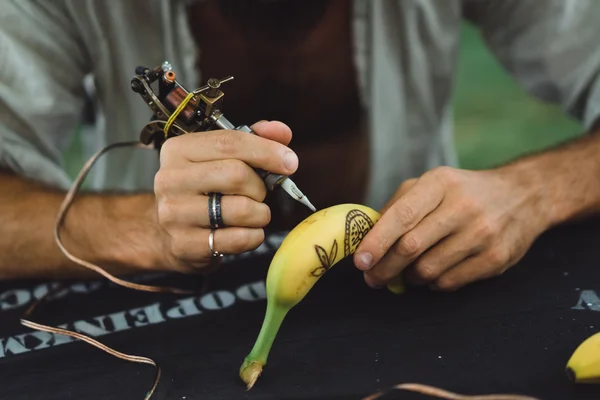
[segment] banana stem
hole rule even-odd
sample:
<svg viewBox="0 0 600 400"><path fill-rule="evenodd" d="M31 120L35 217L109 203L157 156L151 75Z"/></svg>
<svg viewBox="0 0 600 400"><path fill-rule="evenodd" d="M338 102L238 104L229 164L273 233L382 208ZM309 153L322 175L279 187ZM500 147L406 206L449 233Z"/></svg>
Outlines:
<svg viewBox="0 0 600 400"><path fill-rule="evenodd" d="M266 363L269 354L274 341L278 333L283 321L289 310L290 309L277 304L272 301L268 301L264 320L260 331L256 341L252 349L245 359L240 369L240 377L247 385L247 390L251 389L262 372L262 368Z"/></svg>

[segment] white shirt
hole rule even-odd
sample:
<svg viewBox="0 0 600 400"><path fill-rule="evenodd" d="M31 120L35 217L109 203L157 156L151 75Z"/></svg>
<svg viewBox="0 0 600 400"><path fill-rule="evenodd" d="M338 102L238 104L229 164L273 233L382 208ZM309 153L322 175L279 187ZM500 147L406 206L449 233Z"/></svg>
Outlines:
<svg viewBox="0 0 600 400"><path fill-rule="evenodd" d="M557 104L589 129L600 113L600 0L354 0L354 57L362 101L367 110L371 145L370 184L366 204L378 208L392 195L403 180L417 176L437 165L456 165L453 135L452 91L456 76L461 22L466 18L477 25L494 54L527 91L543 100ZM80 120L86 76L93 76L102 122L94 139L85 149L87 157L108 143L138 139L140 130L151 116L148 107L129 87L136 65L155 67L167 59L175 68L179 79L186 87L195 88L200 80L209 78L197 75L195 60L199 51L189 31L184 0L0 0L0 164L22 175L65 188L71 183L64 167L63 155ZM159 166L156 150L114 150L99 161L90 177L92 188L98 190L152 190L154 176ZM246 125L254 121L235 121Z"/></svg>

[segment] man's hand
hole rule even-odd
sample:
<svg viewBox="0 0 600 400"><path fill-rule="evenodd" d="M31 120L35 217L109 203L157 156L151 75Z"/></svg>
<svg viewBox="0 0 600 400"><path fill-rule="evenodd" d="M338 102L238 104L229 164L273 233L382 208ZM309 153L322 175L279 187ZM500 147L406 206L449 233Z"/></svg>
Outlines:
<svg viewBox="0 0 600 400"><path fill-rule="evenodd" d="M194 133L169 139L161 150L161 166L156 176L155 193L127 194L79 193L66 217L61 236L63 244L74 256L104 268L110 274L121 276L144 271L166 271L195 272L210 261L208 242L209 229L206 192L222 191L222 214L226 227L215 232L215 249L230 254L245 252L259 246L264 236L262 229L270 220L270 209L262 202L266 193L265 185L249 165L278 173L291 174L297 169L297 157L287 146L291 139L291 130L281 122L256 123L254 129L261 137L242 132L222 131ZM97 274L68 260L60 251L52 236L57 214L66 193L23 178L7 171L0 171L0 234L4 238L0 243L0 279L89 277ZM290 162L286 165L286 154Z"/></svg>
<svg viewBox="0 0 600 400"><path fill-rule="evenodd" d="M383 209L381 218L363 240L355 253L354 260L357 267L365 272L365 280L370 287L381 287L405 270L405 278L411 283L419 285L429 285L435 290L455 290L469 283L501 274L520 260L532 243L550 225L547 210L542 203L543 196L537 186L527 181L515 170L509 168L484 171L467 171L442 166L426 173L419 178L406 181Z"/></svg>
<svg viewBox="0 0 600 400"><path fill-rule="evenodd" d="M260 168L276 173L289 175L295 172L298 166L298 157L287 146L292 138L291 130L284 124L277 122L260 122L251 127L260 137L243 132L222 130L187 134L167 140L161 150L161 166L155 178L155 189L158 223L163 233L163 247L166 257L165 263L176 269L185 271L190 268L201 268L210 263L211 256L208 244L210 229L207 193L218 192L223 194L221 201L224 227L216 230L214 235L215 249L224 254L237 254L256 249L264 240L264 228L270 221L270 209L263 201L267 194L265 184L252 168Z"/></svg>

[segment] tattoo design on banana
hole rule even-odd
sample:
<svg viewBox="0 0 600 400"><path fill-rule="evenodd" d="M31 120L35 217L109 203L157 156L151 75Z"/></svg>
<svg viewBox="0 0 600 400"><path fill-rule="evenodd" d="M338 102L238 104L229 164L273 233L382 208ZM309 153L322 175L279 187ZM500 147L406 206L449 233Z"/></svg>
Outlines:
<svg viewBox="0 0 600 400"><path fill-rule="evenodd" d="M315 246L316 253L321 265L312 271L311 275L315 277L319 277L323 275L334 263L337 256L338 247L337 240L334 239L332 247L329 255L324 248L318 245Z"/></svg>
<svg viewBox="0 0 600 400"><path fill-rule="evenodd" d="M356 249L362 240L374 225L373 221L366 213L356 209L352 209L347 214L345 220L344 247L344 257L351 255ZM338 247L337 239L334 239L332 247L329 253L320 245L315 245L315 250L321 265L310 272L313 277L321 277L327 270L333 266L337 257Z"/></svg>
<svg viewBox="0 0 600 400"><path fill-rule="evenodd" d="M346 257L354 253L361 241L372 228L374 223L370 217L364 212L358 209L354 209L349 211L346 217L344 247L344 253Z"/></svg>
<svg viewBox="0 0 600 400"><path fill-rule="evenodd" d="M266 280L267 306L262 326L252 350L245 358L239 370L239 377L246 383L247 389L251 389L261 374L276 336L288 312L306 296L323 274L340 261L354 253L363 239L381 216L378 212L366 206L358 204L341 204L315 212L290 231L276 252L270 264ZM404 289L401 279L387 286L390 291L397 294L402 293ZM340 248L343 243L343 253Z"/></svg>

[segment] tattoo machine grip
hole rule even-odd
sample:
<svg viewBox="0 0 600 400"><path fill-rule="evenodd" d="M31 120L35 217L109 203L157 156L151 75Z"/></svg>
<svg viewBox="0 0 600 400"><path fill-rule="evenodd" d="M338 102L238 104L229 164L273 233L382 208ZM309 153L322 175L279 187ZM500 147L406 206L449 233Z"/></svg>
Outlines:
<svg viewBox="0 0 600 400"><path fill-rule="evenodd" d="M255 168L254 169L263 180L268 189L272 191L279 186L295 200L306 206L314 212L317 210L308 199L288 176L269 172L262 169ZM213 116L214 123L220 128L230 130L236 130L259 136L247 125L236 127L225 118L223 114Z"/></svg>

